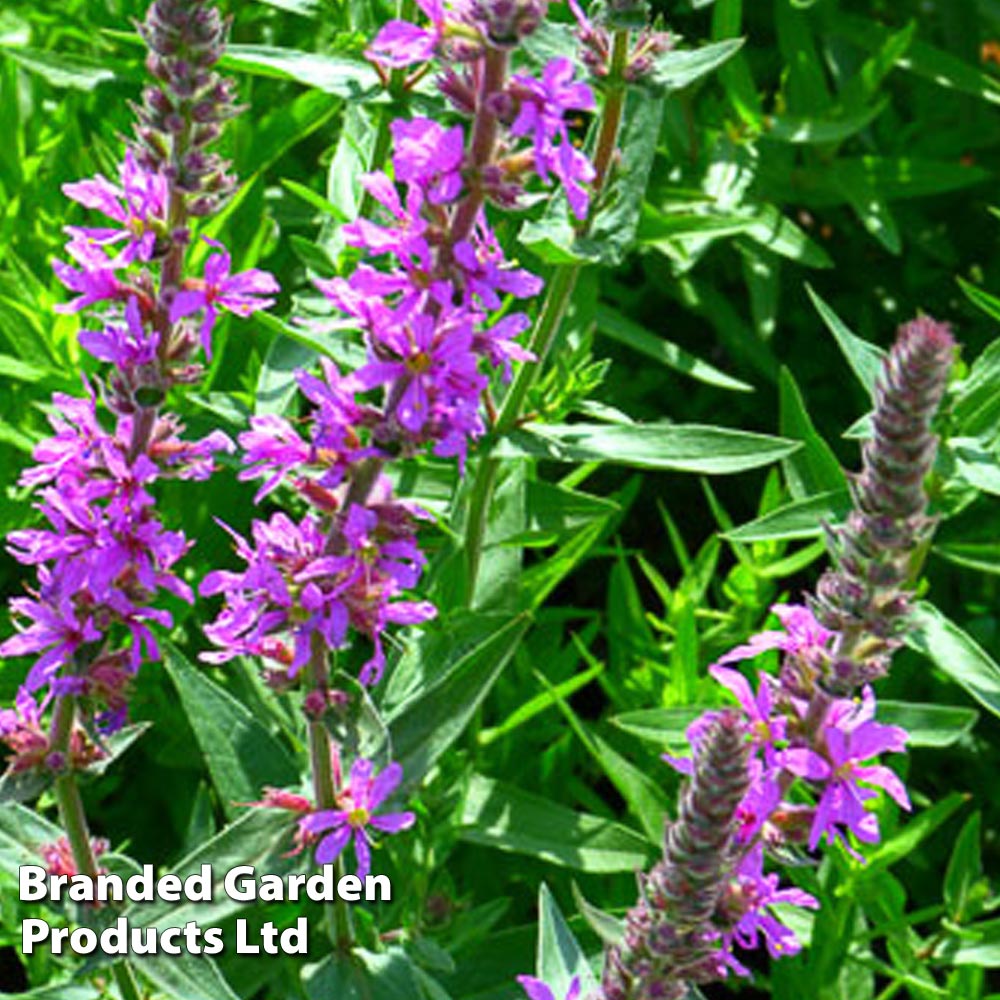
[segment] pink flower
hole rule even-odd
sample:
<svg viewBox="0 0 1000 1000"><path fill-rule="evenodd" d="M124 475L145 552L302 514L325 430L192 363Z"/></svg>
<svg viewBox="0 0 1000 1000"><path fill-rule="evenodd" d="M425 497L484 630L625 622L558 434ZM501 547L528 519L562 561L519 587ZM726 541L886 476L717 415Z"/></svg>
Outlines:
<svg viewBox="0 0 1000 1000"><path fill-rule="evenodd" d="M156 241L156 229L165 222L168 196L167 181L158 173L147 171L137 164L133 152L128 150L120 170L121 188L99 174L92 179L63 185L64 194L88 208L97 210L121 225L117 228L82 227L67 227L66 231L78 242L103 246L115 245L124 241L126 245L117 259L118 264L128 264L134 260L149 261L153 254Z"/></svg>
<svg viewBox="0 0 1000 1000"><path fill-rule="evenodd" d="M520 975L515 978L525 991L529 1000L556 1000L552 988L537 978L525 975ZM581 983L579 977L573 977L568 990L565 996L565 1000L579 1000L581 989Z"/></svg>
<svg viewBox="0 0 1000 1000"><path fill-rule="evenodd" d="M875 700L870 687L866 687L861 705L845 699L834 703L823 725L823 754L809 748L794 748L783 751L779 756L780 765L791 773L823 786L810 833L809 848L814 850L825 833L831 843L839 838L847 845L843 831L848 830L864 843L877 843L880 834L877 817L866 810L865 803L876 796L874 788L881 788L904 809L911 809L905 786L895 773L885 765L864 763L884 752L904 752L907 735L901 728L874 722Z"/></svg>
<svg viewBox="0 0 1000 1000"><path fill-rule="evenodd" d="M204 280L188 280L172 301L169 321L174 322L201 310L205 310L201 330L201 341L207 357L211 357L211 333L217 317L217 307L221 306L232 313L244 317L274 304L274 298L260 298L256 296L276 294L281 288L271 273L257 269L231 274L231 255L219 242L206 239L209 244L217 248L220 252L210 255L206 262Z"/></svg>
<svg viewBox="0 0 1000 1000"><path fill-rule="evenodd" d="M337 793L337 809L319 811L303 817L299 822L300 831L309 835L327 834L319 841L315 857L318 864L333 863L352 840L357 863L357 876L363 880L371 871L371 830L392 834L408 829L415 823L415 815L411 812L391 813L376 815L376 811L398 786L402 778L402 767L397 763L391 763L376 776L371 760L359 759L353 764L347 786Z"/></svg>

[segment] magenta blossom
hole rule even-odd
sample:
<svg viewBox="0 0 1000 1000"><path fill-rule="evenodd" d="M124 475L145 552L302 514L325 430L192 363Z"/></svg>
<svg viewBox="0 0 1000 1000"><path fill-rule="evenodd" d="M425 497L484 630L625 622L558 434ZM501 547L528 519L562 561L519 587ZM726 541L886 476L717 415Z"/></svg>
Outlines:
<svg viewBox="0 0 1000 1000"><path fill-rule="evenodd" d="M431 22L430 28L425 29L406 21L392 20L385 24L365 52L369 59L389 69L398 69L425 62L433 58L440 42L444 39L444 8L442 0L417 0L418 5Z"/></svg>
<svg viewBox="0 0 1000 1000"><path fill-rule="evenodd" d="M786 739L787 719L781 715L773 715L772 681L766 674L759 674L758 692L755 696L748 681L738 671L714 664L709 670L714 679L734 695L746 714L753 743L763 749L766 762L770 768L774 763L775 745Z"/></svg>
<svg viewBox="0 0 1000 1000"><path fill-rule="evenodd" d="M337 809L318 811L305 816L299 822L300 832L314 836L324 834L317 847L315 858L318 865L333 863L352 840L357 863L357 876L363 880L371 870L371 829L389 835L411 828L415 821L413 812L388 813L376 816L376 811L398 786L402 778L402 768L398 763L392 762L376 776L371 760L359 759L352 766L347 786L337 793Z"/></svg>
<svg viewBox="0 0 1000 1000"><path fill-rule="evenodd" d="M529 1000L557 1000L552 988L541 980L531 976L520 975L515 978L525 991ZM565 996L565 1000L578 1000L581 992L581 983L579 977L573 977L568 990Z"/></svg>
<svg viewBox="0 0 1000 1000"><path fill-rule="evenodd" d="M96 303L123 299L130 294L126 286L116 276L115 271L119 264L110 260L102 250L85 242L73 241L67 245L66 250L79 267L57 260L52 262L53 271L62 284L72 292L79 293L70 302L57 304L53 307L57 313L69 313L78 312Z"/></svg>
<svg viewBox="0 0 1000 1000"><path fill-rule="evenodd" d="M147 331L143 323L138 301L135 296L131 296L126 304L124 316L125 325L109 323L101 331L83 330L79 335L80 345L94 357L112 363L121 371L128 371L152 364L156 361L160 335L154 330Z"/></svg>
<svg viewBox="0 0 1000 1000"><path fill-rule="evenodd" d="M541 80L522 74L515 74L511 80L511 93L520 103L520 111L509 129L514 136L528 136L533 140L536 171L543 182L547 182L549 173L555 174L563 184L571 210L578 219L586 217L590 197L582 186L595 178L595 172L588 158L573 146L565 120L567 111L591 111L595 104L593 92L586 84L574 81L575 67L570 59L559 57L549 61L543 71Z"/></svg>
<svg viewBox="0 0 1000 1000"><path fill-rule="evenodd" d="M128 150L120 170L120 187L98 173L93 179L62 185L64 194L88 208L97 210L120 225L116 227L67 227L66 231L78 242L102 246L126 243L118 258L118 264L128 264L134 260L149 261L154 252L158 231L165 226L168 195L168 182L158 173L146 170L137 163L132 150Z"/></svg>
<svg viewBox="0 0 1000 1000"><path fill-rule="evenodd" d="M429 201L434 204L453 202L461 193L463 184L461 170L465 152L465 139L463 127L459 125L446 129L429 118L416 118L411 120L397 119L391 124L391 131L394 145L393 162L396 181L416 184L425 192Z"/></svg>
<svg viewBox="0 0 1000 1000"><path fill-rule="evenodd" d="M882 789L904 809L911 809L905 786L895 773L884 765L863 763L885 752L904 752L907 735L903 729L874 721L875 699L870 687L866 687L861 705L845 699L834 703L823 726L824 754L808 748L793 748L780 753L780 763L790 773L823 785L809 837L809 849L814 850L825 833L831 843L839 838L847 846L844 831L850 831L863 843L877 843L880 834L877 816L866 810L865 803L876 797L873 786Z"/></svg>
<svg viewBox="0 0 1000 1000"><path fill-rule="evenodd" d="M790 655L799 656L811 661L826 657L829 645L834 633L820 625L810 609L802 605L776 604L771 609L781 622L783 630L767 630L754 635L746 644L736 647L717 661L720 666L756 657L765 651L775 649Z"/></svg>
<svg viewBox="0 0 1000 1000"><path fill-rule="evenodd" d="M244 318L256 311L270 307L274 302L274 298L257 298L261 295L273 295L280 291L280 286L270 273L255 268L235 274L231 274L231 255L218 241L205 240L220 251L209 256L206 262L203 280L187 280L183 289L174 298L170 311L171 323L201 310L205 310L200 333L206 356L211 357L211 333L217 317L217 306Z"/></svg>
<svg viewBox="0 0 1000 1000"><path fill-rule="evenodd" d="M785 904L816 910L819 905L814 896L796 888L780 888L778 874L763 874L763 845L758 843L740 862L733 881L725 892L720 907L732 923L732 928L723 934L724 947L729 950L734 942L744 949L756 949L762 935L772 959L797 954L801 949L801 944L792 930L780 922L771 909L774 904Z"/></svg>

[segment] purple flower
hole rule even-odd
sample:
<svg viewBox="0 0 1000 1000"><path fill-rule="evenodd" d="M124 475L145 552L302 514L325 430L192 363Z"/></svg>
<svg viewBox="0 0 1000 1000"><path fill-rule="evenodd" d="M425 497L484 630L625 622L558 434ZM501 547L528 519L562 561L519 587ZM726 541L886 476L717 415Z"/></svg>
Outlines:
<svg viewBox="0 0 1000 1000"><path fill-rule="evenodd" d="M527 975L520 975L515 978L525 991L529 1000L557 1000L551 988L541 980ZM579 977L573 977L568 990L565 996L565 1000L578 1000L581 992L581 983Z"/></svg>
<svg viewBox="0 0 1000 1000"><path fill-rule="evenodd" d="M498 310L502 304L501 295L512 295L518 298L530 298L538 295L544 286L542 279L526 270L509 266L500 247L495 234L482 218L470 239L459 241L453 251L456 262L461 269L463 291L467 305L472 305L475 298L486 309L491 311Z"/></svg>
<svg viewBox="0 0 1000 1000"><path fill-rule="evenodd" d="M255 296L276 294L281 289L272 274L255 268L232 275L230 253L217 241L205 239L210 244L220 251L209 256L206 262L203 280L189 279L175 297L170 307L170 322L175 322L200 310L205 310L200 335L207 358L211 356L211 333L217 317L217 307L220 306L242 318L274 304L274 298L259 298Z"/></svg>
<svg viewBox="0 0 1000 1000"><path fill-rule="evenodd" d="M121 186L115 185L100 174L92 179L63 185L64 194L86 207L97 210L121 225L117 228L67 227L67 231L76 241L102 246L126 243L116 263L127 264L134 260L149 261L154 253L158 229L164 227L169 193L167 181L158 173L145 170L137 164L133 152L128 150L120 170Z"/></svg>
<svg viewBox="0 0 1000 1000"><path fill-rule="evenodd" d="M714 679L734 695L746 714L753 743L763 749L768 766L774 766L775 744L786 739L787 719L782 715L772 716L773 706L771 679L762 673L758 675L759 679L757 694L755 696L749 683L738 671L715 665L708 670Z"/></svg>
<svg viewBox="0 0 1000 1000"><path fill-rule="evenodd" d="M804 606L778 604L770 608L782 623L783 630L766 630L755 635L745 644L737 647L717 660L719 666L753 658L768 650L777 649L787 654L811 660L826 656L829 644L834 633L820 625L810 609Z"/></svg>
<svg viewBox="0 0 1000 1000"><path fill-rule="evenodd" d="M46 685L54 674L72 659L82 646L100 639L101 634L94 626L92 617L75 606L69 594L60 594L55 600L49 601L26 598L13 598L10 603L12 615L31 623L27 627L19 625L19 631L0 645L0 657L16 657L40 653L25 682L26 690L33 692Z"/></svg>
<svg viewBox="0 0 1000 1000"><path fill-rule="evenodd" d="M108 259L103 251L88 244L74 241L67 245L66 250L79 267L75 267L62 261L53 261L52 266L57 277L69 291L78 293L77 297L68 303L55 305L54 309L58 313L78 312L99 302L125 298L130 291L114 274L119 264Z"/></svg>
<svg viewBox="0 0 1000 1000"><path fill-rule="evenodd" d="M434 437L445 438L449 429L451 415L457 411L460 417L465 403L477 410L479 396L487 384L486 378L478 373L472 348L473 329L471 316L462 310L449 310L434 316L424 311L379 330L369 362L356 372L356 379L363 390L390 383L395 387L390 396L391 411L403 429L416 437L428 433Z"/></svg>
<svg viewBox="0 0 1000 1000"><path fill-rule="evenodd" d="M417 0L418 5L431 22L431 29L424 29L406 21L392 20L385 24L365 52L366 57L377 63L390 69L404 68L413 64L426 62L433 58L438 45L444 36L444 13L442 0Z"/></svg>
<svg viewBox="0 0 1000 1000"><path fill-rule="evenodd" d="M352 766L347 786L337 793L337 809L318 811L303 817L299 822L299 828L303 833L314 836L325 834L319 842L315 857L318 865L333 863L353 840L357 866L356 875L363 880L371 870L371 838L370 829L388 834L398 833L411 827L416 819L412 812L388 813L376 816L376 811L398 786L402 778L402 767L397 763L391 763L376 776L371 760L359 759Z"/></svg>
<svg viewBox="0 0 1000 1000"><path fill-rule="evenodd" d="M396 119L390 127L394 146L393 163L396 181L417 184L426 194L430 203L439 204L454 201L461 193L463 184L461 170L465 154L465 135L461 125L446 129L431 119L417 118L410 120Z"/></svg>
<svg viewBox="0 0 1000 1000"><path fill-rule="evenodd" d="M825 833L831 843L840 838L849 849L843 831L848 830L864 843L876 843L880 837L877 816L865 810L865 803L877 795L871 786L882 788L904 809L911 809L905 787L896 774L884 765L863 763L884 752L904 752L907 735L901 728L874 722L875 700L870 687L866 687L861 705L847 699L834 702L822 727L823 754L808 748L794 748L783 751L779 758L781 765L792 774L823 785L809 837L809 849L814 850Z"/></svg>
<svg viewBox="0 0 1000 1000"><path fill-rule="evenodd" d="M772 959L797 954L801 949L801 944L792 930L780 922L770 909L774 904L784 904L813 909L818 909L819 903L812 895L795 888L780 888L778 874L763 874L763 845L759 843L741 860L734 878L723 895L720 905L733 927L722 935L724 947L729 950L734 942L744 949L757 949L762 935Z"/></svg>
<svg viewBox="0 0 1000 1000"><path fill-rule="evenodd" d="M570 207L576 217L582 219L586 217L590 197L582 186L595 178L594 169L587 157L573 146L565 120L566 112L574 110L590 111L595 105L593 93L586 84L574 82L575 68L571 60L561 57L549 60L543 71L541 80L522 74L515 74L511 79L510 91L521 107L510 129L512 135L531 137L534 147L535 169L543 182L548 182L549 173L555 174L563 184Z"/></svg>
<svg viewBox="0 0 1000 1000"><path fill-rule="evenodd" d="M159 334L154 330L147 331L143 322L138 300L135 296L130 296L125 308L125 325L107 324L102 331L84 330L79 334L80 345L96 358L112 363L121 371L129 371L151 364L156 360L159 343Z"/></svg>

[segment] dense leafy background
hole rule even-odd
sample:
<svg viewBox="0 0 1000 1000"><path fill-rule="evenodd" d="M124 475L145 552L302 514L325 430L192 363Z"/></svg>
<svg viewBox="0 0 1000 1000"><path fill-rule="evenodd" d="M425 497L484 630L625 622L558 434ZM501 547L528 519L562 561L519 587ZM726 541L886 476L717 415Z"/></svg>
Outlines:
<svg viewBox="0 0 1000 1000"><path fill-rule="evenodd" d="M836 861L797 876L825 900L808 952L761 974L744 995L844 997L987 997L1000 956L1000 931L981 872L997 872L1000 681L996 578L1000 568L1000 342L1000 262L995 192L1000 163L1000 9L996 0L772 0L659 4L685 49L745 36L745 45L712 74L662 95L634 96L630 154L650 167L646 195L604 233L614 264L589 268L532 408L551 424L587 421L592 435L550 428L508 442L477 614L458 611L447 531L428 532L443 623L403 642L391 678L376 696L414 783L425 771L417 831L386 846L382 867L395 877L399 901L359 920L363 931L401 929L389 950L364 959L387 996L514 997L513 974L534 968L538 885L544 880L564 913L578 913L573 891L613 912L635 899L634 869L651 860L676 779L658 758L665 744L677 747L692 708L716 699L704 667L763 622L768 605L809 588L825 558L817 521L844 510L843 466L856 467L875 353L918 309L954 322L964 357L940 429L945 442L931 488L943 523L926 565L921 629L881 692L919 738L907 766L918 810L901 826L886 812L886 842L864 870ZM367 165L379 123L407 110L384 95L359 52L389 12L361 0L232 2L234 48L227 60L247 107L224 141L245 187L214 227L242 267L267 266L286 288L274 318L225 323L205 385L174 402L192 428L240 430L247 414L291 406L290 372L323 351L351 353L328 335L295 335L282 320L320 308L307 277L343 266L337 228L359 209L358 173ZM79 390L76 320L51 311L63 295L50 273L64 224L82 218L60 195L61 183L113 168L144 71L130 22L145 6L130 0L4 0L0 31L0 530L22 526L33 513L15 478L42 430L50 392ZM141 677L132 715L155 726L85 793L95 827L126 855L172 867L235 819L263 782L295 784L300 736L295 710L264 692L251 664L192 669L207 609L178 607L174 652ZM199 544L187 563L192 581L231 558L215 512L241 531L252 517L251 491L225 471L209 484L172 484L161 493L164 510ZM640 438L630 420L720 425L805 442L791 457L726 463L716 441L696 440L694 459L678 460L680 442L666 433ZM342 968L312 968L303 988L291 963L226 960L219 967L240 997L348 996ZM21 845L44 838L11 806L0 823L3 944L13 944L22 911L11 881ZM282 824L256 815L203 850L214 859L268 858ZM445 518L455 472L428 463L405 472L402 486ZM145 971L162 990L193 997L232 995L171 962ZM23 969L7 947L0 987L15 992L57 973L41 959ZM538 268L560 255L537 227L520 254ZM573 464L521 461L556 437ZM0 556L0 589L20 592L22 568ZM553 5L545 43L565 45L564 11ZM9 698L22 674L17 664L0 671L0 694ZM293 922L291 906L254 911L254 918ZM575 916L571 923L590 952L598 941ZM413 108L435 107L431 90L413 96Z"/></svg>

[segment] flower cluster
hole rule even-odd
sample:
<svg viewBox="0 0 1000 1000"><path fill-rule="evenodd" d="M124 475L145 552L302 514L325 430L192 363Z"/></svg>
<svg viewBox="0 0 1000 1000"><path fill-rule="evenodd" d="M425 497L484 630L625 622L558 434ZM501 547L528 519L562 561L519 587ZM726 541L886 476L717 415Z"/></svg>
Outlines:
<svg viewBox="0 0 1000 1000"><path fill-rule="evenodd" d="M687 996L687 985L749 973L733 951L765 945L773 958L797 953L801 943L772 908L776 903L814 909L817 900L798 888L782 887L778 874L766 872L765 857L795 848L812 851L837 844L862 863L864 859L854 845L879 842L879 820L870 807L883 791L904 810L911 806L900 777L879 760L881 754L905 751L906 731L876 721L876 699L868 680L885 672L906 603L905 584L914 550L931 530L922 483L930 467L936 443L927 429L944 390L954 346L948 329L927 319L903 326L878 380L873 439L864 446L864 472L853 481L855 508L845 526L833 532L835 568L824 575L812 605L778 605L773 608L782 628L765 631L720 658L709 672L735 699L739 708L703 714L687 731L692 757L665 759L688 778L677 821L668 827L663 860L640 880L640 900L627 916L623 942L607 950L602 987L605 1000L647 1000ZM731 665L773 650L782 656L778 675L759 672L756 686Z"/></svg>
<svg viewBox="0 0 1000 1000"><path fill-rule="evenodd" d="M380 71L414 69L413 82L437 57L441 66L440 88L458 115L472 121L447 125L423 116L391 122L391 172L377 170L362 179L377 218L360 218L342 228L344 239L365 255L349 275L317 280L316 285L342 316L337 325L362 332L368 358L356 371L343 373L326 360L321 377L299 372L299 386L310 406L306 430L279 415L256 417L240 439L246 467L240 478L261 480L258 502L283 483L293 489L310 511L297 521L282 513L252 525L251 540L236 539L246 571L212 573L202 584L202 594L225 594L226 604L206 634L222 650L205 654L212 661L247 652L271 662L270 681L282 686L295 681L318 641L322 652L347 646L356 632L371 642L371 653L360 668L362 683L376 683L384 665L382 633L390 623L421 623L435 613L430 604L403 599L419 578L424 559L413 539L421 511L393 498L384 465L430 446L437 455L465 460L468 444L486 431L483 407L493 369L509 378L513 362L531 361L532 355L514 339L530 326L527 314L506 307L539 294L543 281L506 258L485 207L511 207L523 199L530 175L561 184L577 217L586 217L592 166L570 137L569 114L593 108L595 98L566 58L551 59L538 77L508 71L510 49L540 23L545 4L485 2L469 5L422 4L428 27L393 20L380 31L367 52Z"/></svg>
<svg viewBox="0 0 1000 1000"><path fill-rule="evenodd" d="M49 420L54 434L38 445L20 483L34 489L45 526L11 533L7 546L17 560L37 571L37 583L10 604L19 631L0 646L0 656L35 656L14 712L3 714L2 737L13 752L12 769L82 767L103 754L76 729L47 736L40 715L66 698L99 728L112 732L126 722L129 683L142 662L160 657L153 626L171 627L172 615L162 605L167 595L191 602L192 592L175 571L190 542L161 523L152 488L162 478L201 480L213 474L216 454L236 447L219 431L199 440L185 439L183 424L162 407L172 386L196 381L202 368L193 359L200 343L209 354L211 333L219 308L242 316L271 304L279 286L269 274L255 270L232 275L229 253L216 243L201 276L187 275L191 219L215 209L234 185L222 162L207 148L235 110L232 87L211 70L222 53L226 28L215 9L200 0L155 0L140 30L150 48L147 64L159 83L146 89L133 146L128 149L115 180L100 175L63 186L67 198L105 217L98 224L67 227L67 260L54 262L55 274L74 296L60 311L86 314L79 345L107 368L84 385L85 396L55 395Z"/></svg>

